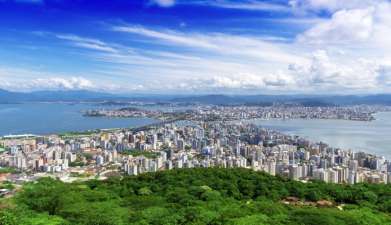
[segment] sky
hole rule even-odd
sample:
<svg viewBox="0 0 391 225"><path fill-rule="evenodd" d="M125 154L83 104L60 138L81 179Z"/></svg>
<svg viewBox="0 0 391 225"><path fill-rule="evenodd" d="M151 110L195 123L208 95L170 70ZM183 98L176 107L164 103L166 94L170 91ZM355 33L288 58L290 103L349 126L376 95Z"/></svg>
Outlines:
<svg viewBox="0 0 391 225"><path fill-rule="evenodd" d="M43 90L86 90L116 93L196 94L361 94L391 93L391 1L385 0L168 0L0 0L0 89L25 92Z"/></svg>

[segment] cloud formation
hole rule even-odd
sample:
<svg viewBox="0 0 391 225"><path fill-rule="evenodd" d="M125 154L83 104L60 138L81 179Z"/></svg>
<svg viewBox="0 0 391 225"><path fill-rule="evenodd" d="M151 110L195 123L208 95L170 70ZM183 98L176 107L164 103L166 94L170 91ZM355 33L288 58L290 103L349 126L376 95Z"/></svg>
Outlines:
<svg viewBox="0 0 391 225"><path fill-rule="evenodd" d="M1 82L0 87L2 89L17 91L27 91L50 90L60 90L64 91L81 90L96 90L97 88L91 81L81 77L71 77L67 78L55 77L49 78L38 78L27 81L29 82L23 81L13 81L11 82L7 81Z"/></svg>
<svg viewBox="0 0 391 225"><path fill-rule="evenodd" d="M347 10L365 8L378 5L383 3L387 3L387 0L289 0L289 4L294 10L315 12L320 11L327 11L333 13L342 10Z"/></svg>
<svg viewBox="0 0 391 225"><path fill-rule="evenodd" d="M373 14L375 9L371 8L361 9L344 10L338 11L332 15L331 19L316 25L302 34L299 35L299 41L306 43L317 43L322 44L333 43L337 44L342 43L361 42L366 41L371 37L373 31L374 21Z"/></svg>
<svg viewBox="0 0 391 225"><path fill-rule="evenodd" d="M83 90L94 89L95 85L89 80L82 77L76 77L64 78L56 77L53 77L49 78L38 78L33 80L29 82L26 86L27 89L35 89L56 90Z"/></svg>
<svg viewBox="0 0 391 225"><path fill-rule="evenodd" d="M177 0L150 0L151 5L152 4L155 4L161 7L170 7L175 5L176 1Z"/></svg>
<svg viewBox="0 0 391 225"><path fill-rule="evenodd" d="M291 62L297 60L302 60L302 58L281 48L284 44L273 42L274 38L268 37L266 41L260 37L240 35L233 35L221 33L185 33L169 30L154 30L138 26L117 26L113 27L114 31L129 33L151 38L159 42L159 44L166 44L174 46L178 46L210 51L225 55L232 54L246 56L261 59L268 61L283 62ZM280 39L276 38L274 39L278 40Z"/></svg>
<svg viewBox="0 0 391 225"><path fill-rule="evenodd" d="M61 74L51 72L39 73L28 71L16 74L21 77L29 73L31 78L23 88L32 90L43 89L56 89L69 90L82 89L120 91L190 92L195 93L210 92L263 93L362 93L391 92L391 43L388 39L391 35L391 2L383 0L293 0L287 5L254 0L234 1L227 0L215 1L198 0L184 1L163 0L152 3L164 7L171 7L175 5L195 5L223 9L254 11L249 13L254 15L260 11L274 12L279 11L289 15L275 20L298 21L312 21L306 25L308 29L299 28L296 34L291 36L278 33L268 33L264 35L243 31L224 32L219 30L213 31L193 28L193 24L182 28L152 25L130 24L123 22L112 22L103 26L107 35L98 36L77 34L53 33L40 38L53 38L61 44L71 49L94 63L88 72ZM12 82L20 82L8 73L3 78L2 87L11 87ZM293 21L290 26L296 28Z"/></svg>
<svg viewBox="0 0 391 225"><path fill-rule="evenodd" d="M109 52L116 52L116 50L105 43L97 39L85 38L75 35L63 34L59 34L54 36L58 37L57 38L69 41L74 45L80 47L98 51Z"/></svg>
<svg viewBox="0 0 391 225"><path fill-rule="evenodd" d="M205 6L209 6L228 9L244 10L255 11L263 11L284 12L288 12L292 10L290 9L289 5L283 4L279 4L271 2L255 0L246 0L242 1L228 0L209 0L211 1L199 0L200 1L194 0L196 1L183 1L180 3L185 4L192 4Z"/></svg>
<svg viewBox="0 0 391 225"><path fill-rule="evenodd" d="M47 73L37 70L29 70L13 68L1 67L0 65L0 89L4 89L16 91L23 91L46 90L87 90L100 89L93 81L81 76L77 76L66 74ZM25 77L33 77L29 79Z"/></svg>

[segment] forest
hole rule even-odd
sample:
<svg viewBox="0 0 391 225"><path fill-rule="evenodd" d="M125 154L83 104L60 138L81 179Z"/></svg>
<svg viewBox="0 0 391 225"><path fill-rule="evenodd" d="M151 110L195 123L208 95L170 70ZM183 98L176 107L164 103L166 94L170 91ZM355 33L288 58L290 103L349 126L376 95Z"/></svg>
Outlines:
<svg viewBox="0 0 391 225"><path fill-rule="evenodd" d="M178 169L153 173L148 173L137 176L113 177L103 181L91 180L86 182L66 183L50 178L42 178L35 182L27 183L14 197L7 199L0 199L0 225L101 225L150 224L154 225L165 224L210 224L215 225L226 224L249 225L253 224L262 225L377 225L391 224L391 185L362 183L354 185L334 184L329 184L317 181L312 181L305 183L246 169L197 168L195 169Z"/></svg>

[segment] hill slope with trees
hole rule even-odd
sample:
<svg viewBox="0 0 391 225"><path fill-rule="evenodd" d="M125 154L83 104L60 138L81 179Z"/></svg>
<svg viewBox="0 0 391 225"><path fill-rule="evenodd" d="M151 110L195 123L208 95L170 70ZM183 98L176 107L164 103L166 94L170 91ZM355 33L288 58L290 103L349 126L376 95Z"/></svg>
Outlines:
<svg viewBox="0 0 391 225"><path fill-rule="evenodd" d="M329 184L318 182L302 183L245 169L230 169L211 168L207 169L185 169L143 174L139 176L125 177L114 177L104 181L93 180L88 182L68 184L48 178L41 179L37 182L26 184L18 195L11 199L0 201L0 225L47 224L52 225L73 224L101 225L142 224L248 224L299 225L378 225L391 224L391 186L368 184L346 185Z"/></svg>

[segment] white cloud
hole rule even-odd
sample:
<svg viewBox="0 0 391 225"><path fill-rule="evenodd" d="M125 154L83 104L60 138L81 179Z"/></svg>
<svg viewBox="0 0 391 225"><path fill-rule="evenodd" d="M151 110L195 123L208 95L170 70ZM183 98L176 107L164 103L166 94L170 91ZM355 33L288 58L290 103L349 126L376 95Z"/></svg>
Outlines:
<svg viewBox="0 0 391 225"><path fill-rule="evenodd" d="M48 90L65 90L63 91L72 90L94 90L98 88L98 87L94 85L92 81L89 80L82 77L71 77L67 78L59 77L51 77L49 78L37 78L29 80L18 80L8 81L6 80L0 84L0 88L9 90L14 91L25 91Z"/></svg>
<svg viewBox="0 0 391 225"><path fill-rule="evenodd" d="M95 85L89 80L85 78L81 77L73 77L67 78L55 77L51 77L49 78L40 78L34 79L24 85L27 89L32 90L36 89L55 90L79 90L94 89Z"/></svg>
<svg viewBox="0 0 391 225"><path fill-rule="evenodd" d="M172 31L161 32L159 31L148 29L138 26L118 26L113 28L114 31L124 32L136 34L148 37L160 39L167 42L180 44L188 46L207 48L215 48L218 47L206 41L201 39L203 38L199 37L189 38L179 33Z"/></svg>
<svg viewBox="0 0 391 225"><path fill-rule="evenodd" d="M390 85L391 72L390 67L386 64L362 58L357 58L357 59L347 56L339 57L335 55L331 56L324 50L319 50L313 53L312 59L309 64L292 64L289 68L292 74L292 76L296 78L297 85L304 87L312 91L345 93L346 92L376 92L386 90L388 85Z"/></svg>
<svg viewBox="0 0 391 225"><path fill-rule="evenodd" d="M262 93L272 92L281 93L292 93L294 82L289 74L278 73L276 74L266 74L262 75L258 74L242 73L238 73L230 76L225 75L208 77L208 76L189 78L181 79L174 83L166 82L162 81L158 82L153 82L143 86L143 90L151 90L159 92L163 90L176 93L222 93Z"/></svg>
<svg viewBox="0 0 391 225"><path fill-rule="evenodd" d="M305 22L308 29L298 35L294 40L284 37L273 37L254 35L205 32L172 30L130 25L112 26L113 35L121 35L121 43L125 43L127 37L132 43L136 41L144 44L130 47L75 35L55 35L59 39L64 40L77 47L93 50L84 55L97 62L96 71L86 76L43 73L12 73L20 77L17 84L26 89L64 89L68 90L83 89L118 91L192 92L197 93L207 92L258 93L320 93L324 94L337 93L361 93L390 92L391 82L391 43L388 39L391 35L391 4L384 1L341 1L310 0L306 1L296 1L295 6L307 11L328 12L330 17L302 17L275 19L281 22L302 24ZM176 4L201 4L209 6L251 10L248 7L258 4L258 11L267 8L258 1L245 1L246 5L235 1L177 1ZM8 74L0 86L12 86L13 78ZM27 81L21 82L23 77L28 77ZM185 30L195 29L192 26Z"/></svg>
<svg viewBox="0 0 391 225"><path fill-rule="evenodd" d="M302 45L317 44L316 48L328 48L333 47L353 49L361 55L365 56L382 55L388 55L391 48L391 42L388 40L391 35L391 2L386 0L299 0L293 4L298 4L306 10L311 10L320 11L325 10L331 13L331 18L317 23L303 33L298 35L297 39Z"/></svg>
<svg viewBox="0 0 391 225"><path fill-rule="evenodd" d="M362 10L345 10L337 12L335 16L328 21L321 21L311 29L317 29L325 23L333 24L335 28L335 34L329 30L315 32L318 36L313 35L310 41L304 41L310 36L308 31L298 37L298 42L286 43L270 40L264 40L251 36L235 35L215 33L185 33L169 30L157 30L136 26L128 26L114 27L113 30L141 36L148 38L149 43L162 46L165 51L157 50L143 51L141 55L137 52L113 54L107 54L101 59L119 64L122 70L117 72L124 76L141 77L155 82L148 82L139 81L144 90L182 90L218 92L232 91L241 92L266 92L343 93L349 93L376 92L387 88L379 81L388 82L388 74L382 70L387 60L366 55L366 52L350 50L352 43L362 42L366 44L373 38L371 30L376 28L375 24L377 20L370 9ZM362 26L369 27L363 34L354 33L354 28ZM348 22L347 28L343 28L344 25L333 20L343 20ZM341 33L337 30L350 28L350 32ZM370 22L365 25L365 16L371 17ZM314 45L325 50L314 51ZM172 49L183 49L180 53ZM356 15L363 18L356 21ZM372 49L378 50L378 48L370 47Z"/></svg>
<svg viewBox="0 0 391 225"><path fill-rule="evenodd" d="M99 88L94 82L82 76L76 76L65 74L58 74L49 72L45 72L40 69L27 69L0 67L0 89L4 89L16 91L23 91L46 90L91 90Z"/></svg>
<svg viewBox="0 0 391 225"><path fill-rule="evenodd" d="M155 4L161 7L170 7L175 5L176 1L174 0L151 0L150 2L153 4Z"/></svg>
<svg viewBox="0 0 391 225"><path fill-rule="evenodd" d="M57 38L69 41L74 45L76 46L85 48L98 51L109 52L116 52L116 50L112 47L111 47L106 43L96 39L86 38L80 37L75 35L63 34L58 34L54 36L58 37Z"/></svg>
<svg viewBox="0 0 391 225"><path fill-rule="evenodd" d="M331 19L327 21L321 22L305 32L305 33L298 36L298 41L305 43L316 43L320 44L329 43L334 43L338 44L343 43L360 42L367 41L372 35L374 23L373 12L374 14L374 8L370 8L366 9L360 9L344 10L338 11L332 15Z"/></svg>
<svg viewBox="0 0 391 225"><path fill-rule="evenodd" d="M391 42L389 37L391 36L391 3L383 1L362 1L362 5L348 5L353 9L346 9L336 10L329 20L321 22L314 26L297 37L297 44L307 49L313 49L315 48L328 50L324 57L313 58L311 64L300 68L307 68L299 74L307 74L307 81L318 81L318 86L325 90L329 87L329 90L339 87L347 88L359 92L367 91L371 92L383 91L390 92L389 87L389 76L388 69L391 62ZM363 6L365 8L353 8Z"/></svg>
<svg viewBox="0 0 391 225"><path fill-rule="evenodd" d="M287 12L291 11L290 7L286 5L282 4L270 3L266 1L250 0L239 1L231 0L208 0L206 1L191 1L187 2L190 4L194 4L208 6L223 8L230 9L246 10L255 11L274 11ZM185 0L182 4L186 4Z"/></svg>
<svg viewBox="0 0 391 225"><path fill-rule="evenodd" d="M295 10L302 11L320 11L324 10L333 13L337 11L344 10L356 9L365 8L387 2L387 0L292 0L288 2L292 7Z"/></svg>
<svg viewBox="0 0 391 225"><path fill-rule="evenodd" d="M114 31L124 32L138 35L162 41L158 43L160 44L164 43L182 47L188 47L198 51L209 51L217 54L228 55L232 54L238 56L244 56L257 59L261 59L266 61L290 63L303 60L303 58L289 51L289 47L283 44L278 44L272 41L264 40L260 38L249 36L241 36L218 33L214 33L210 34L206 33L184 33L167 30L164 31L148 29L143 27L135 26L118 26L113 28Z"/></svg>

